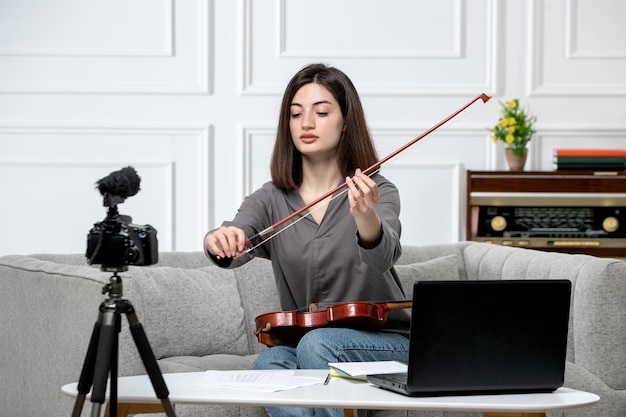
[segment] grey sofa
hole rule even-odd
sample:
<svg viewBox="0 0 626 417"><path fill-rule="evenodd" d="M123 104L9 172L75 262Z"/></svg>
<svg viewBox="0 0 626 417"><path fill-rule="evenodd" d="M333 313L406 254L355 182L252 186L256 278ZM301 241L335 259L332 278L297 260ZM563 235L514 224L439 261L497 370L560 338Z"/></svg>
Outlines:
<svg viewBox="0 0 626 417"><path fill-rule="evenodd" d="M0 256L0 348L2 376L0 391L0 416L70 416L74 400L61 394L60 386L78 379L100 303L105 299L100 290L110 275L87 265L82 255ZM503 247L479 243L461 243L416 247L405 247L397 268L407 290L412 290L411 282L420 279L569 279L574 283L565 385L599 394L602 402L590 409L567 413L572 416L626 417L626 262L616 260ZM279 309L269 262L258 258L237 270L223 270L210 265L202 252L192 253L161 253L159 264L151 267L133 267L123 274L124 296L132 302L143 325L163 373L197 371L212 369L248 369L263 347L252 333L256 315ZM124 318L120 339L120 376L145 373ZM178 416L263 416L263 408L248 408L178 405ZM368 415L385 417L407 415L407 412L369 411ZM412 413L408 415L442 415L442 413ZM91 403L84 406L83 415L91 411Z"/></svg>

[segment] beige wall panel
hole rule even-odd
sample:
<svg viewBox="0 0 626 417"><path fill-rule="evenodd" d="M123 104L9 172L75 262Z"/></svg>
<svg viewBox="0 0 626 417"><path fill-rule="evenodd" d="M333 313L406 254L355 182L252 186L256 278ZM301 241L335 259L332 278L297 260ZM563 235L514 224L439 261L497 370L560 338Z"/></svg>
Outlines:
<svg viewBox="0 0 626 417"><path fill-rule="evenodd" d="M314 7L301 2L243 0L243 67L242 94L249 95L282 94L285 82L296 69L314 61L330 62L348 72L363 94L409 96L430 94L443 95L496 91L497 73L493 57L497 48L497 2L488 0L472 1L470 6L464 0L446 0L426 3L407 0L388 3L371 0L354 0L338 2L331 0L319 0Z"/></svg>
<svg viewBox="0 0 626 417"><path fill-rule="evenodd" d="M532 51L530 62L530 94L542 96L565 95L584 95L601 96L626 95L626 90L626 30L624 24L626 17L626 2L606 0L575 0L559 1L533 0L531 13L532 25L530 30Z"/></svg>
<svg viewBox="0 0 626 417"><path fill-rule="evenodd" d="M106 214L99 194L92 186L98 178L131 163L143 178L143 190L120 207L140 224L152 223L158 230L162 250L199 250L204 232L233 217L243 198L269 179L269 163L282 93L290 77L302 66L317 60L338 67L349 75L359 91L380 156L385 156L428 129L480 93L494 95L494 99L467 112L383 168L383 173L396 183L402 195L403 242L424 244L455 241L464 237L464 170L507 170L501 144L492 144L487 129L499 119L499 102L517 98L537 116L537 137L531 142L526 170L551 170L553 149L560 147L626 148L626 56L623 23L626 19L626 3L612 0L518 1L482 0L434 0L428 1L322 0L311 2L277 0L61 0L0 0L0 192L4 201L0 208L0 253L84 252L87 229Z"/></svg>
<svg viewBox="0 0 626 417"><path fill-rule="evenodd" d="M57 0L53 1L21 0L12 4L7 1L0 14L0 55L0 92L37 93L209 93L210 89L209 58L212 49L209 33L213 30L209 21L212 0L135 0L131 2L120 0Z"/></svg>
<svg viewBox="0 0 626 417"><path fill-rule="evenodd" d="M572 143L575 143L582 147L589 146L584 144L592 144L591 146L598 148L619 149L626 149L626 129L618 130L607 128L580 129L572 130L565 126L557 126L542 131L538 138L534 152L540 161L535 161L541 170L554 170L554 149L563 148L571 148Z"/></svg>
<svg viewBox="0 0 626 417"><path fill-rule="evenodd" d="M69 128L16 129L0 129L0 195L4 195L0 227L4 235L17 238L0 240L0 253L21 253L44 252L59 253L84 251L87 232L95 222L103 221L107 213L102 197L95 187L96 181L128 165L136 169L141 179L141 190L118 206L120 214L131 215L135 224L149 224L158 229L159 250L196 250L209 223L210 201L205 198L212 195L207 159L211 158L209 129L196 128L182 129L152 129L146 128L124 129L98 128Z"/></svg>

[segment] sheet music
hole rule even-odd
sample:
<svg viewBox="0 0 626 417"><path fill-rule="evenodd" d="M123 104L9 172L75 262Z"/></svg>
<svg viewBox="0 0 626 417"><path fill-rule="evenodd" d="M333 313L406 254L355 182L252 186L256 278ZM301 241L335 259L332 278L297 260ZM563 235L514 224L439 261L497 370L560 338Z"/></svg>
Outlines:
<svg viewBox="0 0 626 417"><path fill-rule="evenodd" d="M320 384L324 383L325 377L302 376L297 370L246 370L224 371L215 371L211 370L205 372L198 382L197 386L214 389L241 389L268 392L275 392L309 385Z"/></svg>

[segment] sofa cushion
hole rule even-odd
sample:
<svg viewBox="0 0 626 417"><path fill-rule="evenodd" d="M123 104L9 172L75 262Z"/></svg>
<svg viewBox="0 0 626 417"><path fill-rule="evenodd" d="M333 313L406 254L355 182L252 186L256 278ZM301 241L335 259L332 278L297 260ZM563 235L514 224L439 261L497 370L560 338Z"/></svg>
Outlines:
<svg viewBox="0 0 626 417"><path fill-rule="evenodd" d="M259 355L248 355L244 356L228 354L214 354L199 357L193 356L179 356L160 359L158 363L162 373L197 372L201 372L209 370L247 370L252 369L253 362Z"/></svg>
<svg viewBox="0 0 626 417"><path fill-rule="evenodd" d="M125 294L135 306L139 320L143 325L157 359L174 356L201 356L218 353L227 353L235 355L244 355L248 353L243 321L244 313L233 272L216 267L209 267L197 269L185 269L165 267L155 268L131 268L129 272L130 277L124 278Z"/></svg>
<svg viewBox="0 0 626 417"><path fill-rule="evenodd" d="M401 265L397 265L394 267L405 291L407 299L412 299L413 287L413 283L416 281L456 280L460 280L459 269L459 255L453 254L423 262Z"/></svg>
<svg viewBox="0 0 626 417"><path fill-rule="evenodd" d="M255 320L257 316L270 312L281 310L272 268L270 260L259 258L255 258L238 268L232 270L235 276L240 296L243 301L244 317L244 322L247 327L246 332L248 336L248 353L252 354L259 353L266 349L265 345L259 343L254 333L256 329Z"/></svg>

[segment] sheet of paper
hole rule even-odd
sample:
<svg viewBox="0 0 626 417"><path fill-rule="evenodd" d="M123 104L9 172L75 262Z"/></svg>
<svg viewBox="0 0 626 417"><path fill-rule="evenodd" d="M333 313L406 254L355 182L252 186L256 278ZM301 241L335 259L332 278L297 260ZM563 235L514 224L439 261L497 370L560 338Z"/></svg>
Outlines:
<svg viewBox="0 0 626 417"><path fill-rule="evenodd" d="M407 364L396 361L373 361L369 362L349 362L329 363L329 366L332 370L333 368L353 378L363 378L367 375L391 373L398 373L407 372Z"/></svg>
<svg viewBox="0 0 626 417"><path fill-rule="evenodd" d="M203 387L215 389L241 389L268 392L273 392L295 388L309 385L322 384L326 378L322 377L301 376L296 369L292 371L286 370L275 371L267 370L238 370L234 371L208 371L204 373L196 385Z"/></svg>

